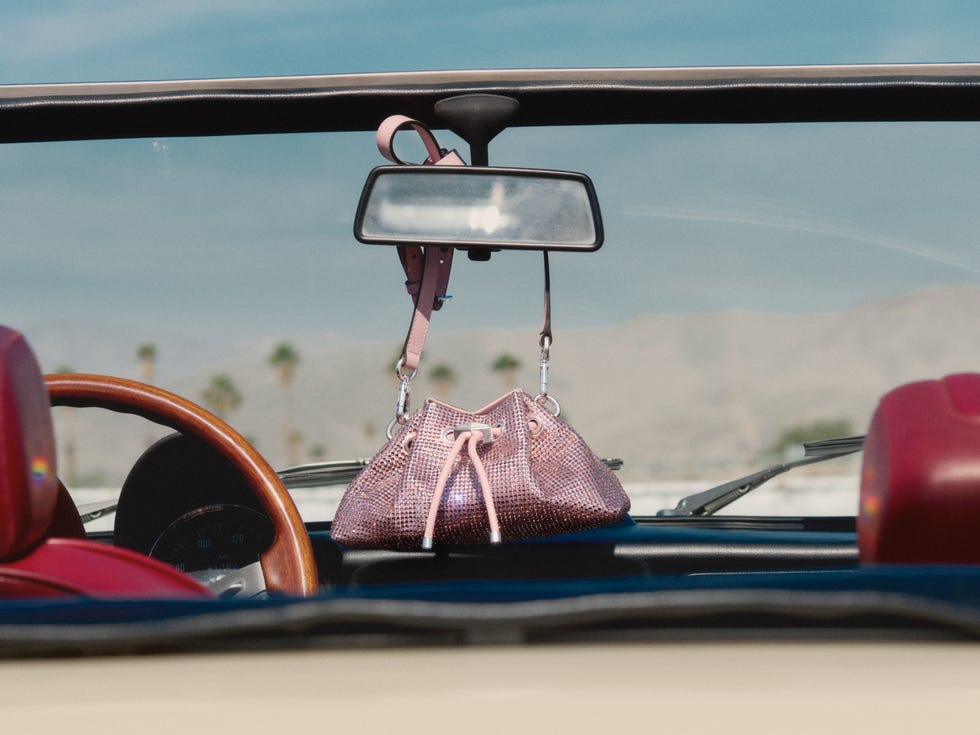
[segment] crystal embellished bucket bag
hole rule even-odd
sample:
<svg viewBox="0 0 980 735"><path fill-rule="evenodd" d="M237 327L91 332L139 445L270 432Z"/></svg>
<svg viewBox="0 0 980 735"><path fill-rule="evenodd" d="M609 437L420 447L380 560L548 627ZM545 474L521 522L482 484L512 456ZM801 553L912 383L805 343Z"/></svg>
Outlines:
<svg viewBox="0 0 980 735"><path fill-rule="evenodd" d="M431 548L435 541L451 544L476 544L551 535L603 525L624 518L630 503L615 475L591 451L581 437L540 403L518 389L476 412L467 412L430 398L389 441L348 488L333 523L333 539L351 547Z"/></svg>
<svg viewBox="0 0 980 735"><path fill-rule="evenodd" d="M533 398L518 389L471 413L431 398L414 415L409 412L410 384L417 371L431 313L442 305L448 283L452 249L400 246L399 253L415 308L404 351L396 369L400 387L395 418L389 426L389 440L348 487L332 522L331 537L342 545L358 548L429 549L435 544L483 544L559 534L605 525L625 518L630 502L614 473L592 452L580 435L559 418L560 406L547 392L551 336L550 313L550 275L545 251L545 316L541 331L540 394ZM413 128L421 136L429 155L427 164L463 165L456 153L441 150L424 124L396 115L383 123L378 133L378 147L387 158L399 163L392 150L392 138L399 129Z"/></svg>

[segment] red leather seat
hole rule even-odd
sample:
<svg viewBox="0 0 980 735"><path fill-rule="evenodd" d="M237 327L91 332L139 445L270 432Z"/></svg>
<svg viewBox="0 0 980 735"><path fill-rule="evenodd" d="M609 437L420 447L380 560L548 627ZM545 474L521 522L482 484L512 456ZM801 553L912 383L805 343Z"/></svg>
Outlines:
<svg viewBox="0 0 980 735"><path fill-rule="evenodd" d="M77 511L57 477L55 444L49 400L37 362L24 337L15 331L0 325L0 598L64 595L82 595L96 597L211 597L210 592L191 578L162 563L124 549L84 540Z"/></svg>
<svg viewBox="0 0 980 735"><path fill-rule="evenodd" d="M872 419L865 442L858 527L860 558L865 563L934 564L980 564L980 374L957 374L938 380L921 381L902 386L883 396Z"/></svg>

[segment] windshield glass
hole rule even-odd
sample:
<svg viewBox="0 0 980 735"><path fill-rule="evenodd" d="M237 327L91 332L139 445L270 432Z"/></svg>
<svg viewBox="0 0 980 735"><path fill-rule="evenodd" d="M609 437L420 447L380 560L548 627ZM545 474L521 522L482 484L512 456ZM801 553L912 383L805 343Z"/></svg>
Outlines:
<svg viewBox="0 0 980 735"><path fill-rule="evenodd" d="M554 339L549 387L566 417L600 457L623 458L620 474L639 515L673 505L680 496L796 455L800 440L863 432L879 395L902 382L975 369L980 361L973 320L977 305L980 165L972 123L685 125L509 129L490 145L491 164L582 171L593 178L602 210L606 243L599 252L551 254ZM371 457L384 442L396 395L394 368L412 309L394 249L356 244L351 227L364 178L381 161L370 132L5 145L0 148L0 250L6 267L0 306L5 322L25 332L46 371L98 372L144 379L200 402L223 415L278 468L308 462ZM484 263L456 258L446 307L435 314L413 395L417 406L429 394L472 410L516 386L537 394L543 275L541 254L509 250ZM61 473L81 504L113 496L141 451L164 432L101 411L59 408L56 415ZM850 458L787 474L724 512L854 514L858 460ZM294 491L308 521L329 518L343 488ZM443 130L439 141L469 157L465 144Z"/></svg>

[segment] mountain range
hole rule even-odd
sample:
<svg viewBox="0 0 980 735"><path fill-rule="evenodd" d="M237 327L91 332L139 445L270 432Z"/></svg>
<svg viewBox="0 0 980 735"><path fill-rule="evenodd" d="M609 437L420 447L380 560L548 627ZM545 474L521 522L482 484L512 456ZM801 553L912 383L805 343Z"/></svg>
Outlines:
<svg viewBox="0 0 980 735"><path fill-rule="evenodd" d="M738 468L756 466L786 429L820 420L841 420L862 433L881 394L910 380L940 377L953 372L980 371L980 340L975 319L980 310L980 288L946 287L876 301L846 310L804 315L782 315L737 311L684 315L651 314L611 327L558 331L551 352L550 394L560 400L564 417L582 434L598 455L624 458L623 476L630 478L727 476ZM298 341L301 358L292 384L295 428L302 436L305 449L331 459L370 457L380 447L395 404L396 388L391 366L398 345L325 337ZM533 331L478 331L444 334L432 331L412 394L414 405L440 390L448 401L469 409L480 408L513 386L490 367L496 357L509 352L521 362L513 381L531 394L538 392L538 337ZM277 466L285 464L283 392L266 359L275 341L266 338L223 352L211 346L200 350L201 368L182 358L182 370L161 370L161 386L198 401L212 374L230 374L243 394L242 406L227 418ZM137 419L91 410L80 411L69 420L60 408L55 421L62 445L72 420L77 444L77 475L88 482L118 482L152 437L166 432L150 430ZM134 343L103 329L101 363L123 374L134 374ZM57 334L29 335L48 370ZM439 385L427 376L441 363L455 379Z"/></svg>

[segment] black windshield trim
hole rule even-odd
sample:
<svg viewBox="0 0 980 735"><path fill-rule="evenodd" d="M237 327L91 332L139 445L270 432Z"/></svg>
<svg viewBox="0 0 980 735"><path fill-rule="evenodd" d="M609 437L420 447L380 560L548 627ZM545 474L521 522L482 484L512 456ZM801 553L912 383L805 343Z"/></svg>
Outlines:
<svg viewBox="0 0 980 735"><path fill-rule="evenodd" d="M980 65L970 64L549 70L499 70L150 82L0 86L0 142L374 130L391 113L405 114L433 124L434 103L449 96L479 92L515 97L521 106L511 126L631 124L638 123L733 123L934 120L980 120Z"/></svg>

